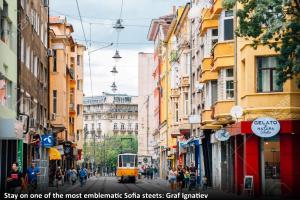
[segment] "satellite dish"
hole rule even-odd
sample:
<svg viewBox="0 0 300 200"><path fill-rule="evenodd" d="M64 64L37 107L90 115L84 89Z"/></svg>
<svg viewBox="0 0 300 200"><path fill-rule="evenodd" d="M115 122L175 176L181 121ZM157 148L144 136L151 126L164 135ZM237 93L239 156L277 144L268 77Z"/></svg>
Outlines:
<svg viewBox="0 0 300 200"><path fill-rule="evenodd" d="M241 117L243 114L243 108L240 106L233 106L231 109L230 113L233 118L241 118Z"/></svg>

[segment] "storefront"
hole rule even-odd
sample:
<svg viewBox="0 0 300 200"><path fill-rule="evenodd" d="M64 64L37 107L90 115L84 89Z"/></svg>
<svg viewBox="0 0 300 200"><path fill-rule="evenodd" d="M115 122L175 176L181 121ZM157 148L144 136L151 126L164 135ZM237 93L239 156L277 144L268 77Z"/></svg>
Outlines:
<svg viewBox="0 0 300 200"><path fill-rule="evenodd" d="M253 187L251 194L255 196L265 195L268 196L276 196L280 195L285 196L300 196L299 184L300 180L300 175L298 171L300 164L299 154L300 152L299 144L300 140L300 120L278 120L268 117L262 117L252 121L243 121L230 128L232 129L234 135L239 129L242 134L233 136L235 143L235 163L234 168L235 174L234 178L235 190L238 193L242 193L245 186L244 183L245 176L253 177Z"/></svg>

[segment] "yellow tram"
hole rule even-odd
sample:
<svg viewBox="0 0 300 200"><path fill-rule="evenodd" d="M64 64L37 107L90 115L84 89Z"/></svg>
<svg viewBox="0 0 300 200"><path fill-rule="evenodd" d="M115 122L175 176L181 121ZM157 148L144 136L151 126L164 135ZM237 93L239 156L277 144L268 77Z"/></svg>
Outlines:
<svg viewBox="0 0 300 200"><path fill-rule="evenodd" d="M125 153L123 154L119 154L118 156L117 173L117 177L120 177L120 182L125 182L126 180L134 182L136 181L136 177L138 176L138 156L137 154Z"/></svg>

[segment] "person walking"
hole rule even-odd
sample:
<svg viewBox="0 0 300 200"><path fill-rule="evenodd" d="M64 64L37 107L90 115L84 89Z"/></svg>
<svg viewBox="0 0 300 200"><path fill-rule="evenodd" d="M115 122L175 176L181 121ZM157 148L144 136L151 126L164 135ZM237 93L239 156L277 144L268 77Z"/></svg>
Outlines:
<svg viewBox="0 0 300 200"><path fill-rule="evenodd" d="M73 166L72 170L70 170L70 179L73 186L76 182L77 180L77 172Z"/></svg>
<svg viewBox="0 0 300 200"><path fill-rule="evenodd" d="M23 173L19 171L18 167L18 163L17 162L13 162L11 166L11 171L9 172L6 180L7 184L7 188L10 193L19 194L21 193L22 189L26 188L25 187L25 182L24 178Z"/></svg>
<svg viewBox="0 0 300 200"><path fill-rule="evenodd" d="M32 166L27 169L27 175L26 175L28 180L29 186L29 193L34 193L34 192L37 188L37 176L40 175L40 171L39 167L36 166L35 162L32 162L31 165Z"/></svg>
<svg viewBox="0 0 300 200"><path fill-rule="evenodd" d="M182 193L183 185L184 177L184 173L182 167L180 166L178 166L177 175L177 184L178 190L179 188Z"/></svg>
<svg viewBox="0 0 300 200"><path fill-rule="evenodd" d="M79 173L80 181L80 186L83 187L83 186L87 180L88 173L85 167L82 167Z"/></svg>
<svg viewBox="0 0 300 200"><path fill-rule="evenodd" d="M189 186L190 174L189 169L187 166L184 173L184 188L188 188Z"/></svg>
<svg viewBox="0 0 300 200"><path fill-rule="evenodd" d="M58 166L58 167L55 174L56 180L56 186L58 192L60 186L62 186L62 177L63 179L62 171L60 166Z"/></svg>
<svg viewBox="0 0 300 200"><path fill-rule="evenodd" d="M170 184L171 190L173 193L176 189L176 169L174 168L170 168L168 175L168 180Z"/></svg>

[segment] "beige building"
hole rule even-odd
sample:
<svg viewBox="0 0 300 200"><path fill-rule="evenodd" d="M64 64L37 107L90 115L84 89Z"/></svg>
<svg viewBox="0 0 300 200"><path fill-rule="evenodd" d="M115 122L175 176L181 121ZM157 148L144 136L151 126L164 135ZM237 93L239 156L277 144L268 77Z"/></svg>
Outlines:
<svg viewBox="0 0 300 200"><path fill-rule="evenodd" d="M51 127L54 133L56 133L57 139L57 145L63 145L63 159L62 164L67 168L71 167L78 161L82 159L83 126L83 58L85 47L75 42L72 37L73 28L71 24L67 23L66 17L61 16L57 17L50 17L50 28L49 32L50 38L50 57L49 61L50 65L50 117Z"/></svg>

